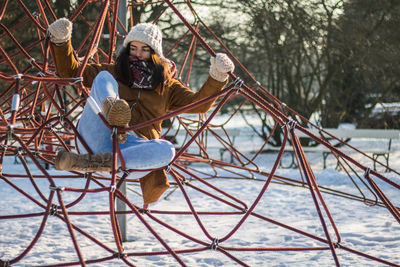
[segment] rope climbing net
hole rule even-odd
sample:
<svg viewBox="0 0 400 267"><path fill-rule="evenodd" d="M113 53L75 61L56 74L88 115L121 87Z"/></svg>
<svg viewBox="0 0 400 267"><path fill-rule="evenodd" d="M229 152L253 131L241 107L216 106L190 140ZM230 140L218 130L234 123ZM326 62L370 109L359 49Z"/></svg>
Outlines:
<svg viewBox="0 0 400 267"><path fill-rule="evenodd" d="M0 241L0 267L22 263L35 249L38 243L49 237L48 248L63 235L62 247L71 249L76 259L51 263L44 259L39 263L48 266L65 266L93 264L114 261L131 266L150 256L161 261L167 257L176 265L191 265L190 256L211 250L225 257L228 262L247 266L251 261L248 256L253 252L258 254L320 252L332 257L332 265L340 266L342 258L338 255L341 251L381 264L398 266L392 258L376 256L345 244L323 194L348 198L386 209L390 216L386 220L400 223L400 211L378 184L383 184L396 190L400 189L399 184L347 155L329 142L336 137L319 128L268 92L247 70L209 27L200 19L189 0L183 1L196 19L191 24L171 1L129 1L129 8L157 4L163 7L162 15L170 11L179 20L186 31L167 54L173 54L173 48L186 38L192 38L183 63L177 66L179 70L187 69L187 84L198 44L213 57L216 53L199 32L202 27L236 63L254 86L249 86L234 74L230 72L232 82L221 91L212 96L151 121L139 124L126 130L135 130L161 120L172 119L172 125L164 130L163 137L177 140L177 155L166 169L172 186L165 194L165 199L172 199L179 209L168 208L149 210L140 207L140 199L135 189L139 181L126 179L127 173L114 168L110 176L93 173L65 172L51 170L58 149L74 150L76 139L85 144L75 127L89 94L82 82L82 73L88 63L112 62L117 42L128 32L117 17L119 1L101 0L87 0L70 6L72 11L68 16L70 21L82 20L90 31L75 48L82 64L78 76L74 78L60 78L55 75L56 71L46 32L49 24L57 18L49 1L36 1L35 9L31 10L20 0L14 2L25 14L15 23L8 25L5 18L12 3L6 0L0 7L1 32L0 39L1 66L0 78L2 86L0 115L1 147L0 169L1 185L9 189L3 197L11 208L3 207L0 216L0 238L8 241L6 231L18 223L22 228L30 220L35 220L37 228L21 242L23 249L13 249ZM319 232L306 231L290 223L269 216L269 206L264 199L269 199L271 187L275 185L300 187L307 195ZM351 193L319 185L297 136L299 132L328 148L341 164L355 188ZM275 125L261 143L246 139L238 141L241 134L233 136L233 122L239 118L249 121L243 108L250 102ZM262 221L259 236L286 231L311 242L298 243L282 241L280 245L271 246L267 238L256 244L243 244L238 237L243 229L255 220ZM151 237L143 250L137 248L142 236L138 236L136 242L124 242L117 216L126 215L129 221L138 225L128 231L144 232ZM289 145L293 151L298 167L298 175L292 178L277 174L278 167ZM260 165L272 138L277 133L283 136L279 152L268 154L270 166ZM193 116L185 116L184 112L214 99L218 100L210 113ZM28 26L34 29L36 39L24 44L14 37L18 31L25 31ZM240 188L240 183L254 182L258 192L250 198ZM35 208L11 209L12 204L17 195ZM98 9L97 21L87 22L82 14L89 9ZM226 103L238 99L228 115L216 117ZM105 51L98 46L104 31L111 33L107 37L109 49ZM229 178L235 186L233 190L220 186L220 178ZM206 196L213 205L205 206L195 200L198 195ZM116 137L113 134L114 162L119 155ZM117 199L128 207L124 212L116 210ZM124 193L121 188L125 181L133 194ZM218 218L219 225L209 224L209 217ZM17 171L9 166L15 161L21 168ZM320 135L313 134L309 128L318 128ZM361 152L355 150L367 159L376 160ZM181 240L178 248L173 239ZM116 27L123 27L123 32L117 32ZM95 225L109 227L107 231ZM226 224L222 223L223 218L229 218ZM383 167L399 174L388 166ZM108 127L107 121L99 114Z"/></svg>

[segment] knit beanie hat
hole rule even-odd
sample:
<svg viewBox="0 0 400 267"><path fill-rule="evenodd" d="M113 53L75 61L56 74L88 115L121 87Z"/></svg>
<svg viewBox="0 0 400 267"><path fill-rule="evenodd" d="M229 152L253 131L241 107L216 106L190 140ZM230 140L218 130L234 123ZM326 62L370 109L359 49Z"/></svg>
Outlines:
<svg viewBox="0 0 400 267"><path fill-rule="evenodd" d="M164 58L163 54L162 45L162 33L158 26L154 24L150 23L140 23L131 28L128 34L125 38L123 44L126 48L131 41L139 41L144 43L150 46L155 52L158 55L162 58Z"/></svg>

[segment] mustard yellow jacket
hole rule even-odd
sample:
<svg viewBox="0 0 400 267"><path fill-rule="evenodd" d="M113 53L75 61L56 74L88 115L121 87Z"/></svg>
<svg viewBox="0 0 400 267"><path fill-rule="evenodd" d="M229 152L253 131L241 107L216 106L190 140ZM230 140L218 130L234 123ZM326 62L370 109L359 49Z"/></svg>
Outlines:
<svg viewBox="0 0 400 267"><path fill-rule="evenodd" d="M118 89L120 98L124 99L128 102L130 106L134 105L132 109L130 126L150 120L159 117L186 105L190 104L209 96L221 90L226 84L226 82L220 82L209 76L198 92L193 91L175 79L171 79L167 84L152 91L145 90L141 90L140 95L137 89L130 88L125 84L117 80L119 87ZM61 46L52 45L54 53L58 76L65 78L76 77L81 63L75 58L73 48L70 39L67 43ZM158 170L152 172L141 179L140 180L144 203L147 204L157 201L162 194L168 189L169 185L168 179L164 170ZM88 64L83 73L83 85L90 88L94 79L99 72L105 70L109 72L115 77L115 64ZM140 136L149 139L155 139L161 136L161 120L150 125L137 130L136 133ZM203 113L207 112L214 102L211 101L189 111L191 113Z"/></svg>

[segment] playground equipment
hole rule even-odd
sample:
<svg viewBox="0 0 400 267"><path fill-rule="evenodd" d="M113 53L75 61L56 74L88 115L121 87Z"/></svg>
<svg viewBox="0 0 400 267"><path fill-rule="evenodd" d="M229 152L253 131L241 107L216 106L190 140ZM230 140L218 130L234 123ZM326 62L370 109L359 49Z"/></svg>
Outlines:
<svg viewBox="0 0 400 267"><path fill-rule="evenodd" d="M173 257L177 264L185 266L184 255L203 252L210 249L223 254L234 263L246 266L239 254L251 252L266 253L279 251L284 252L325 251L331 255L333 264L340 265L338 250L354 254L381 264L399 266L390 259L376 257L342 244L339 230L323 197L323 193L330 193L386 208L394 220L400 223L400 211L379 187L376 180L400 190L400 185L331 145L326 137L335 138L320 128L320 136L301 126L293 117L306 121L301 115L287 107L260 85L248 87L234 73L230 73L232 82L222 91L202 101L165 115L157 120L173 119L173 127L167 128L163 136L171 138L185 137L178 140L180 149L170 165L166 166L172 185L165 197L179 193L186 203L186 211L162 210L147 210L140 207L140 203L132 202L121 188L125 183L133 187L138 181L126 179L128 170L113 170L109 176L95 173L57 173L44 168L43 162L51 166L59 149L75 149L75 139L81 139L75 127L83 105L87 99L89 89L82 86L82 77L60 78L56 76L46 31L47 27L56 17L49 1L37 1L37 9L29 11L22 0L15 0L26 15L17 24L10 26L1 23L2 34L0 40L12 44L11 52L0 45L1 66L6 66L0 74L2 89L0 106L1 180L17 194L21 194L41 212L0 215L1 224L41 217L40 226L22 251L12 254L12 258L0 258L0 267L17 264L27 256L45 232L51 215L65 224L77 260L72 262L60 262L51 266L85 265L118 259L127 265L133 265L132 259L151 256ZM80 18L83 10L95 7L99 9L98 19L92 23L86 22L90 30L88 36L83 39L76 52L81 55L82 67L80 74L89 62L112 61L118 39L127 32L117 17L120 1L101 0L87 0L78 5L68 17L72 21ZM256 209L272 183L304 187L308 191L317 212L316 219L320 224L322 235L313 234L269 217ZM352 194L319 186L296 133L298 131L308 136L328 149L356 174L362 173L354 183L360 193ZM316 246L281 246L277 247L261 246L226 246L250 217L303 236L320 244ZM251 155L230 138L230 122L240 114L240 110L249 102L253 103L270 117L276 127ZM187 30L183 38L193 37L184 62L178 66L182 69L193 64L193 53L198 43L211 55L215 55L214 50L199 33L198 27L204 27L247 75L257 84L255 79L211 30L200 19L192 26L171 1L166 0L153 3L149 1L131 1L129 5L147 5L163 3L166 11L173 12ZM138 251L133 248L126 249L117 215L124 215L137 218L154 238L161 249L153 251ZM214 185L212 178L223 178L229 172L229 178L252 180L260 185L259 192L252 203L246 203L234 195ZM80 227L74 216L85 218L96 215L108 215L113 236L113 245L106 244L95 235ZM236 224L221 237L214 236L204 224L204 216L233 216L239 217ZM276 171L289 141L299 167L300 179L277 175ZM255 162L269 145L269 140L275 131L282 131L283 141L280 149L274 156L273 164L266 171ZM107 211L74 211L90 194L108 194ZM198 209L187 192L188 188L211 197L222 209ZM179 216L191 216L202 237L188 235L188 229L194 225L178 228L161 216L166 214L175 216L179 222ZM23 46L12 33L28 24L37 29L37 40ZM217 103L211 113L194 118L182 114L197 105L218 98ZM165 228L192 245L174 249L156 230L160 227ZM82 238L90 240L96 248L101 248L107 255L86 259L78 240ZM225 103L239 96L244 99L222 122L216 116ZM8 172L6 164L11 157L22 163L25 173ZM97 47L103 32L107 27L109 50L105 51ZM81 187L60 186L66 178L83 181ZM35 189L35 196L28 193L19 183L22 179ZM0 20L8 11L9 1L3 1L0 11ZM117 199L128 207L126 211L115 210ZM119 156L116 136L113 134L114 150L114 159ZM127 129L132 130L151 124L152 120ZM41 58L33 58L30 51L40 50ZM17 64L22 58L29 62L22 68ZM185 1L189 10L196 14L189 0ZM124 33L116 34L117 25L123 29ZM65 198L72 192L79 196ZM310 128L319 128L309 122ZM361 184L366 189L361 189L357 184ZM216 150L220 158L211 151ZM395 170L385 167L398 174Z"/></svg>

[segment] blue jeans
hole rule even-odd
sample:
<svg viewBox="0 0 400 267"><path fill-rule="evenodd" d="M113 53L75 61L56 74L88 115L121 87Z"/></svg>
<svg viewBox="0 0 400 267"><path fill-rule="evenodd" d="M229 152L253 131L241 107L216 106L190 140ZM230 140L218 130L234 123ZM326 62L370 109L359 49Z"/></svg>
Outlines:
<svg viewBox="0 0 400 267"><path fill-rule="evenodd" d="M172 143L165 140L157 139L149 140L129 135L128 134L126 143L120 145L121 152L127 169L143 170L159 168L168 165L175 155L175 149ZM103 122L90 106L87 101L83 110L77 129L80 134L94 154L108 152L112 152L111 130L107 128ZM115 98L119 98L118 93L118 85L116 81L110 73L106 71L102 71L96 77L93 82L90 94L99 107L105 98L110 97ZM149 173L149 171L131 172L128 178L133 179L140 178ZM82 154L87 152L77 138L78 149Z"/></svg>

